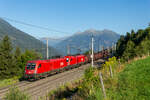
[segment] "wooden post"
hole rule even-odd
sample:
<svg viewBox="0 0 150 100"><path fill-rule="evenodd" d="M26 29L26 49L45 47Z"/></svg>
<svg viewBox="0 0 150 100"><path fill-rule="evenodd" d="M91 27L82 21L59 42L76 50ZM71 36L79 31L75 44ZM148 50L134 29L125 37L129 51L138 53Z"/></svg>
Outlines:
<svg viewBox="0 0 150 100"><path fill-rule="evenodd" d="M100 71L99 75L102 88L102 91L104 95L104 100L106 98L106 94L104 85L102 75Z"/></svg>
<svg viewBox="0 0 150 100"><path fill-rule="evenodd" d="M119 70L121 66L120 58L119 61Z"/></svg>
<svg viewBox="0 0 150 100"><path fill-rule="evenodd" d="M92 34L92 53L91 57L92 59L91 66L94 67L94 60L93 62L94 58L94 43L93 45L94 39Z"/></svg>
<svg viewBox="0 0 150 100"><path fill-rule="evenodd" d="M110 64L109 66L109 69L111 78L113 78L112 68Z"/></svg>
<svg viewBox="0 0 150 100"><path fill-rule="evenodd" d="M119 60L119 66L121 63L119 58Z"/></svg>
<svg viewBox="0 0 150 100"><path fill-rule="evenodd" d="M47 52L46 50L47 54L47 59L49 59L49 53L48 48L49 50L48 46L49 48L48 43L48 38L46 38L47 44Z"/></svg>

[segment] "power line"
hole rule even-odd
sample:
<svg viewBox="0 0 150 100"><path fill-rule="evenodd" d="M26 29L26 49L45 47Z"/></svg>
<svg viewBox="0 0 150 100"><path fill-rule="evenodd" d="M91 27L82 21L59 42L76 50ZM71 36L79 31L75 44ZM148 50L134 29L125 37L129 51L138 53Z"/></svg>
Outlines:
<svg viewBox="0 0 150 100"><path fill-rule="evenodd" d="M52 32L63 33L67 34L66 33L68 34L69 32L60 31L58 30L48 28L40 26L27 23L21 21L15 20L5 17L0 17L3 19L13 22L17 23L28 26L41 29L44 30L51 31Z"/></svg>

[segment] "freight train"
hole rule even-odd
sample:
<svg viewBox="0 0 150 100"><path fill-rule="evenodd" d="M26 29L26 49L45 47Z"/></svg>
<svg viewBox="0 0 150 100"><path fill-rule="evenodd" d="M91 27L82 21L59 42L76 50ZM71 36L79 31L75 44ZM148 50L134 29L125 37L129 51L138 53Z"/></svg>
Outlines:
<svg viewBox="0 0 150 100"><path fill-rule="evenodd" d="M77 67L78 67L84 64L92 62L91 61L91 55L77 55L71 56L72 55L68 56L65 56L60 58L44 60L36 60L28 61L25 67L25 71L24 76L25 79L36 79L34 80L49 76L50 75L54 73L58 73L65 70L71 69ZM102 58L109 56L109 53L107 49L106 49L102 51L97 53L94 53L94 61L99 59Z"/></svg>

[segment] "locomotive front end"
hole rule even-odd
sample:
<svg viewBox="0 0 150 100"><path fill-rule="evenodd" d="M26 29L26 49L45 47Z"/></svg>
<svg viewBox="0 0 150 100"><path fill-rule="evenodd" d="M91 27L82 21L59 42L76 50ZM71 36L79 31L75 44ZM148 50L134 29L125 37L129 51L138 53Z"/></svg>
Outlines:
<svg viewBox="0 0 150 100"><path fill-rule="evenodd" d="M28 62L25 68L25 72L24 77L26 79L36 79L37 69L36 65L38 65L36 63L32 62Z"/></svg>

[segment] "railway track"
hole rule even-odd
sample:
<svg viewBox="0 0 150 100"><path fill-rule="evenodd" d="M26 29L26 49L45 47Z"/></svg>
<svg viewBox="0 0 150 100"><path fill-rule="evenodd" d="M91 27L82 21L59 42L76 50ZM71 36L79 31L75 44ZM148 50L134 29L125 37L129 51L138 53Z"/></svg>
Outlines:
<svg viewBox="0 0 150 100"><path fill-rule="evenodd" d="M67 82L71 82L75 80L80 78L83 74L85 69L89 67L90 64L85 64L87 65L82 65L81 67L72 69L73 70L69 70L62 73L56 74L52 76L42 79L32 82L25 81L17 83L14 85L16 86L22 91L30 95L33 100L37 100L40 96L42 96L46 95L49 91L57 88L62 85L63 85ZM5 94L8 93L9 89L12 86L7 86L9 87L1 88L0 91L0 100L2 100L3 97L4 99Z"/></svg>
<svg viewBox="0 0 150 100"><path fill-rule="evenodd" d="M77 70L79 71L75 70L73 71L69 74L66 74L64 77L58 78L43 85L38 87L34 90L32 90L29 92L33 94L31 95L33 99L37 100L38 98L39 97L44 95L45 94L46 94L51 90L55 89L60 86L65 84L67 82L71 82L75 80L76 79L78 79L84 74L80 72L83 72L83 70ZM71 75L71 79L70 77Z"/></svg>
<svg viewBox="0 0 150 100"><path fill-rule="evenodd" d="M8 92L10 87L15 86L20 87L28 85L26 84L30 84L30 83L26 81L21 81L23 82L19 82L15 84L5 87L0 89L0 100L1 100L4 95Z"/></svg>

